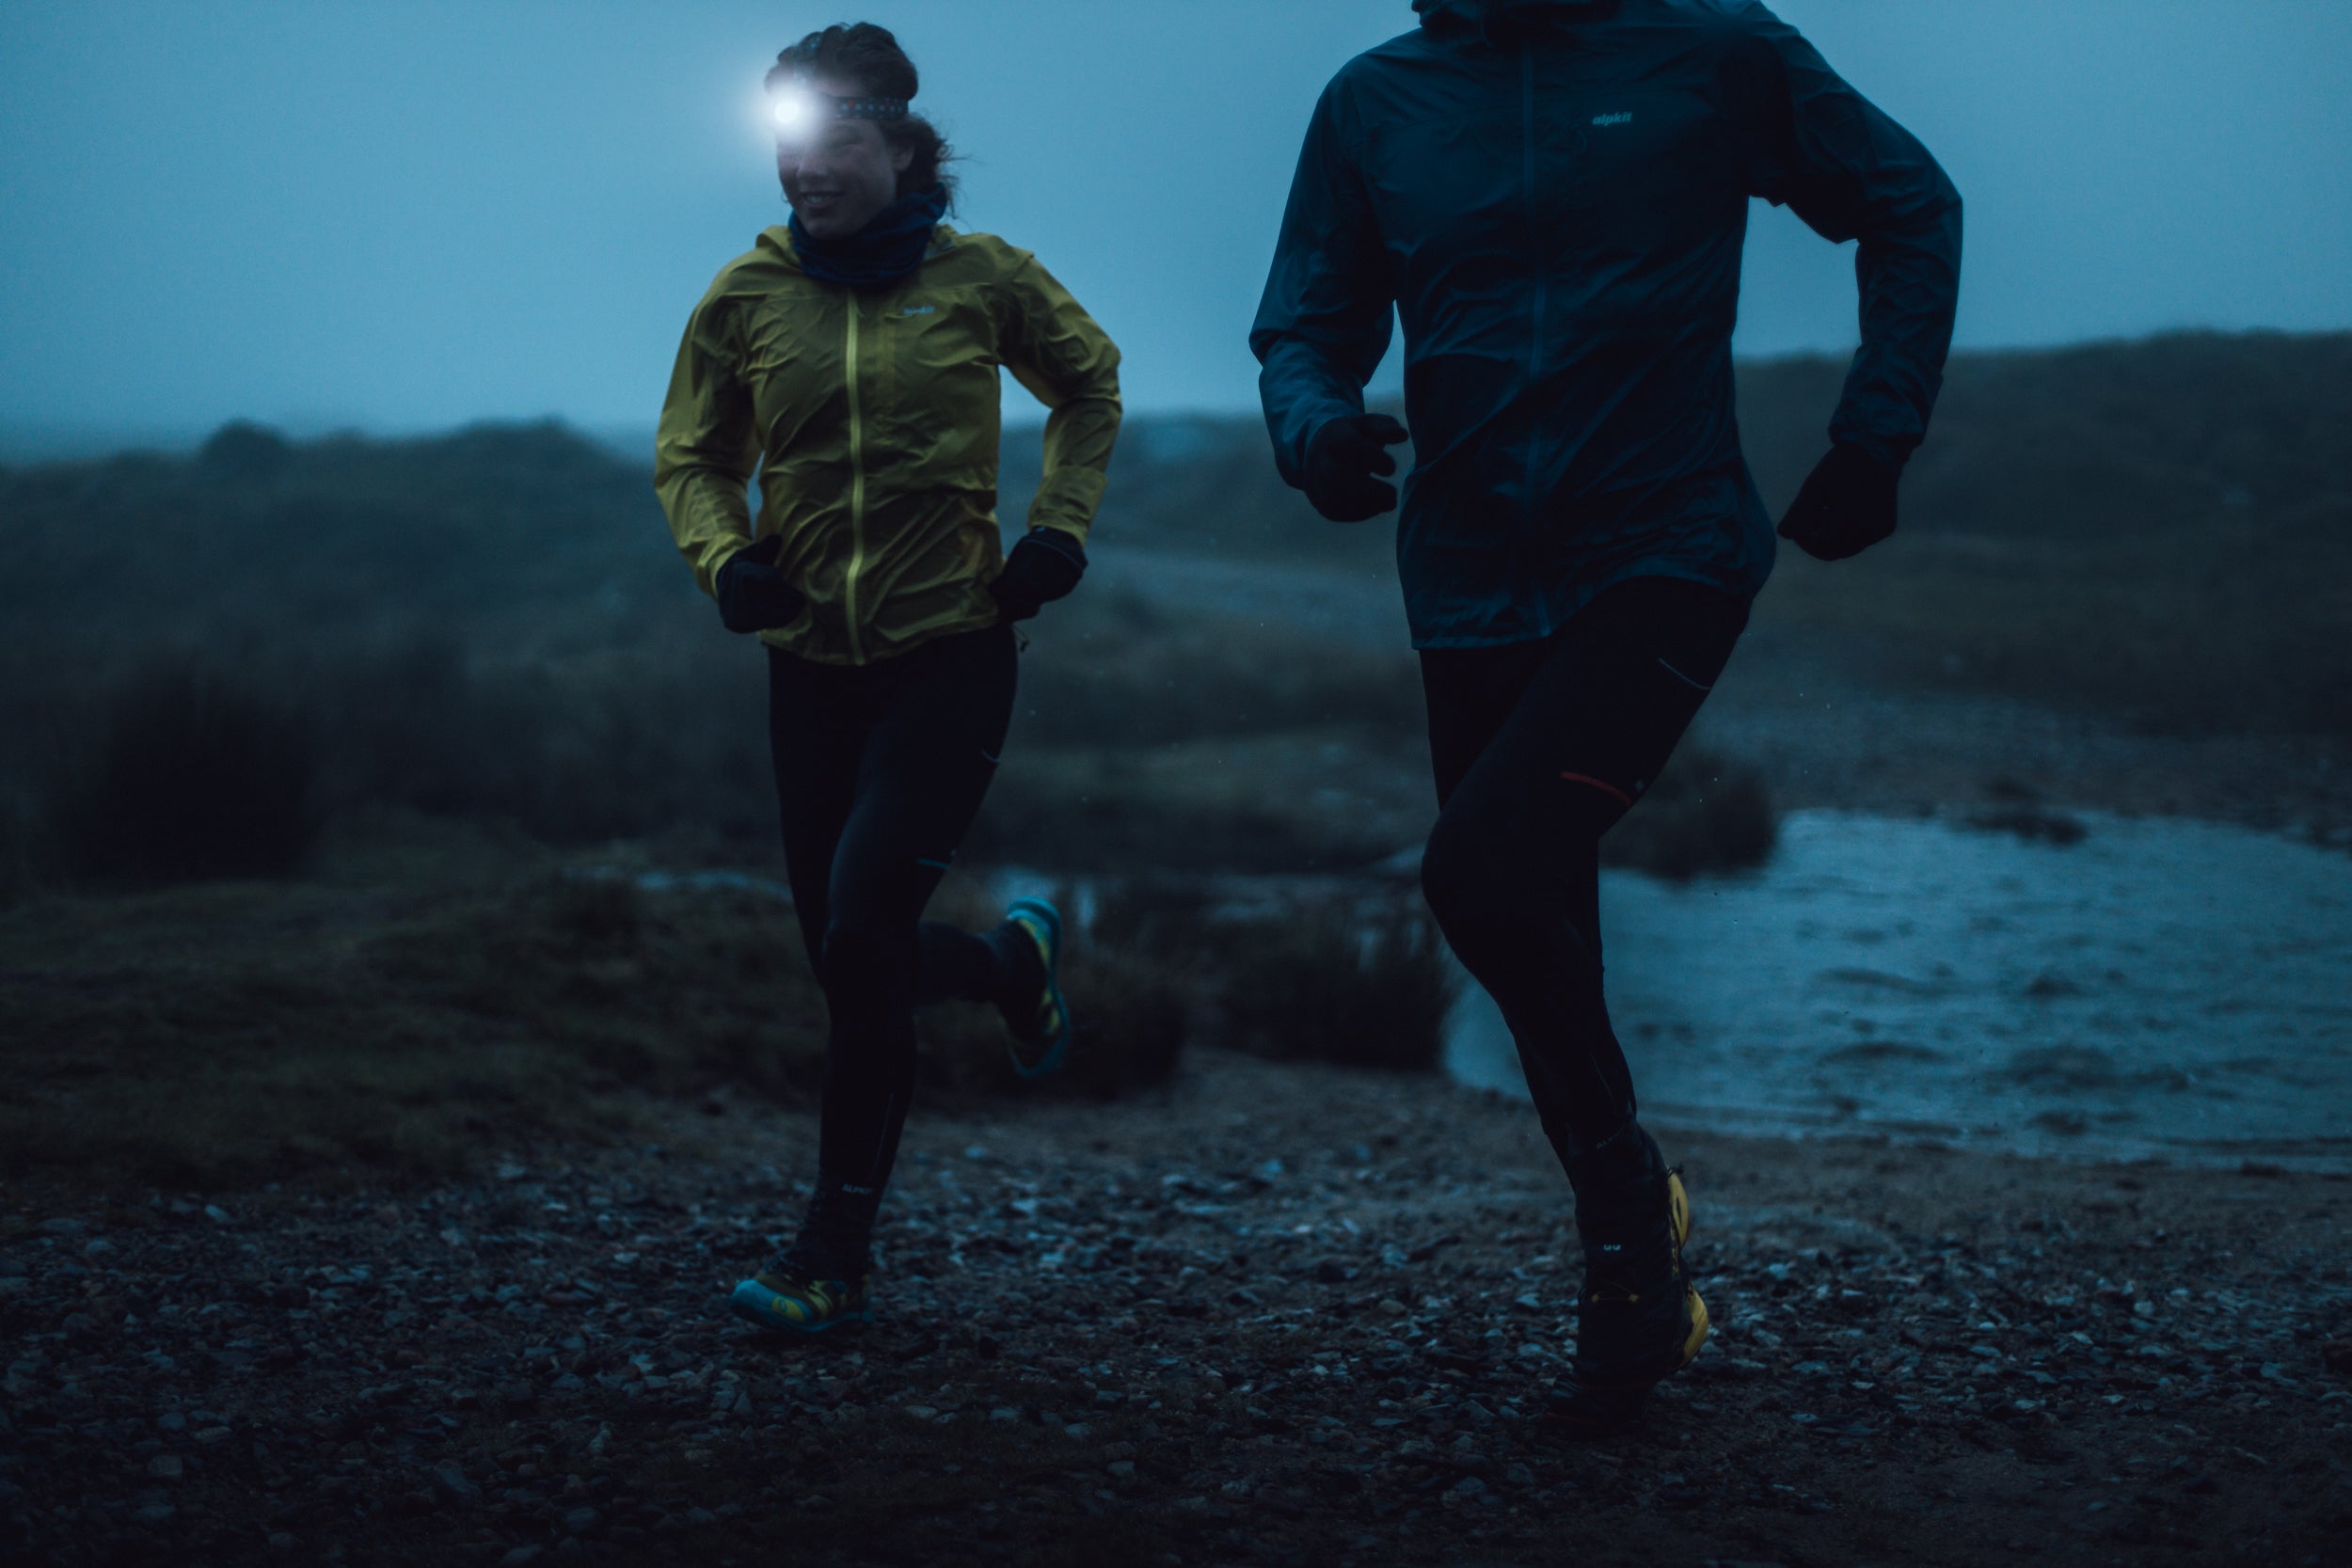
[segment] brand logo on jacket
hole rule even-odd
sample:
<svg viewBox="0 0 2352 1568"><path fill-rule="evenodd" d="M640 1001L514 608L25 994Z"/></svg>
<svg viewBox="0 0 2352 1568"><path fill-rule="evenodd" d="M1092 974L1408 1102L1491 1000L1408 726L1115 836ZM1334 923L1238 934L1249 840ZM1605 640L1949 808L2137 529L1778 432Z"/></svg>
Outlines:
<svg viewBox="0 0 2352 1568"><path fill-rule="evenodd" d="M908 307L896 314L901 318L930 315L936 312L936 306L921 306Z"/></svg>
<svg viewBox="0 0 2352 1568"><path fill-rule="evenodd" d="M1591 122L1595 127L1611 126L1629 123L1633 118L1631 112L1618 111L1595 117Z"/></svg>

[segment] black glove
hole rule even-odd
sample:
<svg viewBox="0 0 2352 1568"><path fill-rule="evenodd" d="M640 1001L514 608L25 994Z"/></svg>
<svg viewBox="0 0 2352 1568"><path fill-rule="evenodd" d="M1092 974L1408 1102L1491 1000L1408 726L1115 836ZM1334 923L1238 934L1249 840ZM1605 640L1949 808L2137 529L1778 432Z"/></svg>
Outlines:
<svg viewBox="0 0 2352 1568"><path fill-rule="evenodd" d="M1318 513L1327 519L1341 522L1359 522L1395 508L1396 488L1375 477L1395 473L1396 459L1383 449L1408 439L1405 426L1386 414L1365 414L1337 418L1323 424L1311 436L1306 452L1302 488Z"/></svg>
<svg viewBox="0 0 2352 1568"><path fill-rule="evenodd" d="M804 594L788 581L775 564L784 546L782 535L771 535L739 551L723 563L716 576L716 595L723 621L728 630L741 634L785 626L800 615L806 602Z"/></svg>
<svg viewBox="0 0 2352 1568"><path fill-rule="evenodd" d="M1831 561L1848 558L1890 536L1897 527L1897 494L1900 469L1852 443L1836 444L1808 476L1779 526L1778 532L1819 560Z"/></svg>
<svg viewBox="0 0 2352 1568"><path fill-rule="evenodd" d="M1019 621L1034 617L1043 604L1066 596L1077 586L1088 562L1082 543L1065 531L1044 527L1032 528L1008 554L1002 571L987 588L1002 609L1005 620Z"/></svg>

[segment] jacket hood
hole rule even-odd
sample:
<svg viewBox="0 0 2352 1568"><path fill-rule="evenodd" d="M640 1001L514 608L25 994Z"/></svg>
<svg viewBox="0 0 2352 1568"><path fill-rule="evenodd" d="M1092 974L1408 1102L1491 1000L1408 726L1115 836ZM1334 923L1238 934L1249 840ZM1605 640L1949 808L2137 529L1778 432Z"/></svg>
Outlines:
<svg viewBox="0 0 2352 1568"><path fill-rule="evenodd" d="M1612 4L1612 0L1414 0L1414 11L1419 11L1422 25L1447 21L1466 21L1472 25L1481 25L1490 20L1504 21L1534 11L1562 11L1565 19L1573 19L1577 11L1597 11Z"/></svg>

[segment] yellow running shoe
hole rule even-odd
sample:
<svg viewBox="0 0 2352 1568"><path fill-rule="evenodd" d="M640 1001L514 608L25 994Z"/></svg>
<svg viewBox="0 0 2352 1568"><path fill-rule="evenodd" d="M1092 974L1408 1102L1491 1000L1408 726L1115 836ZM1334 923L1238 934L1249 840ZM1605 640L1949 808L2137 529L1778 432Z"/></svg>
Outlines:
<svg viewBox="0 0 2352 1568"><path fill-rule="evenodd" d="M738 1316L760 1327L801 1335L818 1335L844 1324L869 1323L873 1318L870 1274L853 1282L810 1278L771 1264L770 1269L739 1283L730 1296L729 1309Z"/></svg>
<svg viewBox="0 0 2352 1568"><path fill-rule="evenodd" d="M1578 1301L1579 1332L1570 1376L1549 1400L1546 1423L1578 1436L1621 1432L1634 1424L1655 1385L1692 1364L1711 1328L1706 1303L1690 1282L1681 1251L1692 1228L1692 1212L1679 1167L1663 1172L1663 1203L1624 1225L1594 1224L1585 1238L1586 1277Z"/></svg>

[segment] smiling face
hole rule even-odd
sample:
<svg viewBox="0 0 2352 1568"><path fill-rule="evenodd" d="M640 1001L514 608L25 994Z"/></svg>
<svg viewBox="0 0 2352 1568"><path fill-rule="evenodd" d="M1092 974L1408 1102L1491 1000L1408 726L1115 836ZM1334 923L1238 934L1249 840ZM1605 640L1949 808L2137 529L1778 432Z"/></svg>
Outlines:
<svg viewBox="0 0 2352 1568"><path fill-rule="evenodd" d="M776 146L778 170L787 200L810 237L820 240L848 238L863 230L898 194L898 179L912 165L913 150L891 148L878 121L818 116L791 124L779 124ZM820 77L808 85L817 94L839 98L860 96L856 86Z"/></svg>

